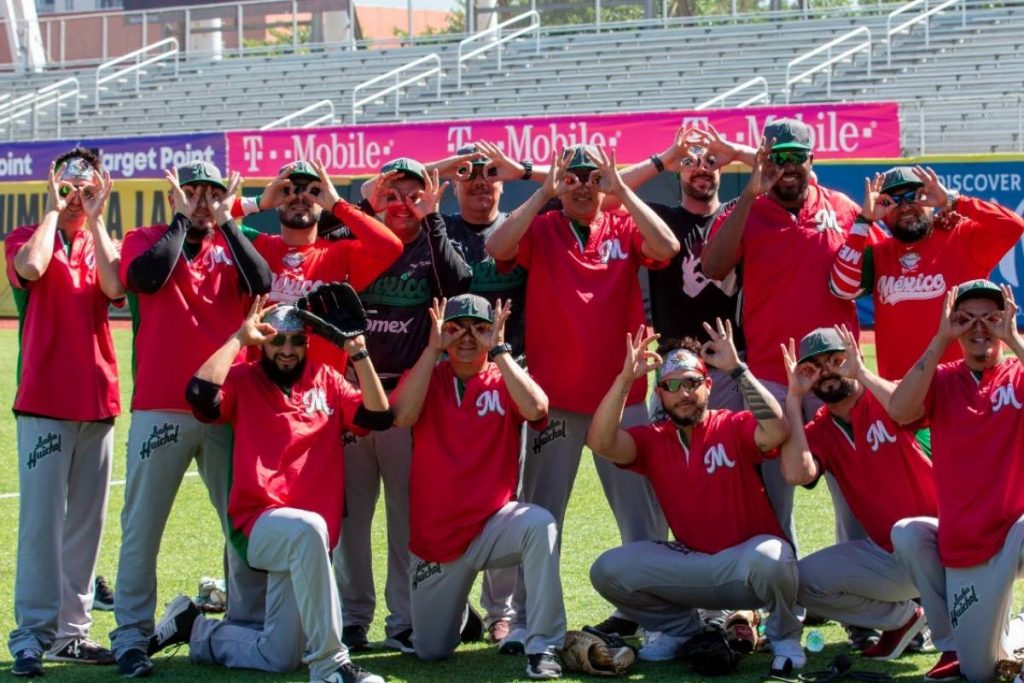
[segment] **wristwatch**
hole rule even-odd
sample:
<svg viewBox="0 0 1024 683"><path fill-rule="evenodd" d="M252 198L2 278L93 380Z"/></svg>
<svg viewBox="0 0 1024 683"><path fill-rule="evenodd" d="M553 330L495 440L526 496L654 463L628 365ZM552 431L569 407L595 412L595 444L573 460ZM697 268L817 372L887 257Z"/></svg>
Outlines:
<svg viewBox="0 0 1024 683"><path fill-rule="evenodd" d="M364 348L348 357L352 363L354 363L369 357L368 349Z"/></svg>
<svg viewBox="0 0 1024 683"><path fill-rule="evenodd" d="M946 202L944 208L947 211L952 211L956 203L960 196L960 193L955 191L947 191L946 196Z"/></svg>
<svg viewBox="0 0 1024 683"><path fill-rule="evenodd" d="M531 161L525 160L520 162L524 170L521 179L524 180L528 180L531 178L533 170L533 165Z"/></svg>
<svg viewBox="0 0 1024 683"><path fill-rule="evenodd" d="M488 358L490 361L494 361L496 357L502 354L507 353L511 353L512 349L509 343L501 343L492 348L488 353Z"/></svg>

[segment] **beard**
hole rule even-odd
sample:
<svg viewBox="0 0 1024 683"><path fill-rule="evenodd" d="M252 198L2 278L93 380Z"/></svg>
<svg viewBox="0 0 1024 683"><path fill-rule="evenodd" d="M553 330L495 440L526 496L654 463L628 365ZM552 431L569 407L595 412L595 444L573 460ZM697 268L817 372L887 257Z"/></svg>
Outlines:
<svg viewBox="0 0 1024 683"><path fill-rule="evenodd" d="M279 211L279 219L283 227L294 229L304 230L317 225L319 215L315 215L312 207L310 207L303 213L292 213L286 216L283 211Z"/></svg>
<svg viewBox="0 0 1024 683"><path fill-rule="evenodd" d="M264 370L273 383L282 388L287 389L294 385L300 379L305 367L306 359L304 358L297 362L291 369L285 370L278 367L274 361L263 355L261 359L261 365Z"/></svg>
<svg viewBox="0 0 1024 683"><path fill-rule="evenodd" d="M829 375L820 379L812 390L815 396L827 404L836 403L845 399L854 393L856 386L853 380L841 377L837 375ZM836 380L839 382L828 390L824 389L824 384L831 380Z"/></svg>
<svg viewBox="0 0 1024 683"><path fill-rule="evenodd" d="M787 202L792 202L801 198L804 194L808 185L807 179L803 178L797 185L792 188L782 188L777 185L772 188L772 192L781 200Z"/></svg>
<svg viewBox="0 0 1024 683"><path fill-rule="evenodd" d="M702 201L708 201L714 198L717 194L720 185L713 175L696 175L691 176L690 183L683 183L683 193L690 198ZM691 183L698 178L703 178L707 180L707 187L704 189L698 189Z"/></svg>
<svg viewBox="0 0 1024 683"><path fill-rule="evenodd" d="M707 413L707 401L702 402L694 402L691 406L696 409L691 413L687 415L677 415L674 410L670 410L667 406L663 406L665 413L675 426L679 428L692 427L701 422Z"/></svg>
<svg viewBox="0 0 1024 683"><path fill-rule="evenodd" d="M894 238L903 243L912 243L920 240L927 236L931 232L932 224L931 218L925 215L920 215L908 226L889 226Z"/></svg>

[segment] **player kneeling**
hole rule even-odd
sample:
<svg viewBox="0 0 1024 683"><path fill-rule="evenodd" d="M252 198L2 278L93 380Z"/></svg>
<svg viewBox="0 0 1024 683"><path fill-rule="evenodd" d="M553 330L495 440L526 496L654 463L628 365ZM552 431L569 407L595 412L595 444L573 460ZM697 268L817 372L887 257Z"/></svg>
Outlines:
<svg viewBox="0 0 1024 683"><path fill-rule="evenodd" d="M548 401L544 392L514 360L504 339L504 326L511 308L508 302L494 310L486 299L467 293L435 304L430 312L433 324L429 344L391 397L396 427L412 427L413 451L410 481L411 602L415 652L421 659L436 660L449 656L458 645L469 593L478 571L522 564L527 590L527 674L533 679L553 679L561 676L561 667L555 651L564 642L566 623L559 573L556 523L547 509L515 501L519 474L520 428L524 420L541 429L547 417ZM443 351L448 358L438 363Z"/></svg>
<svg viewBox="0 0 1024 683"><path fill-rule="evenodd" d="M337 542L342 517L344 462L339 452L345 428L363 433L389 427L392 421L387 399L368 356L362 335L333 339L350 356L360 387L351 386L334 368L305 360L308 335L302 311L288 304L265 309L266 296L256 300L240 330L204 363L189 383L187 396L195 415L202 421L226 423L234 427L233 474L228 508L233 540L251 567L268 572L266 618L261 630L201 617L195 605L185 596L176 597L157 627L150 653L174 644L188 643L193 661L219 663L228 667L280 672L295 670L303 660L309 665L311 680L335 683L383 683L383 679L353 664L341 640L342 614L329 554ZM244 347L262 346L259 360L231 366ZM325 290L341 298L356 296L347 285L330 285ZM330 321L339 316L336 311L317 310ZM313 326L327 337L333 329Z"/></svg>
<svg viewBox="0 0 1024 683"><path fill-rule="evenodd" d="M640 659L651 661L674 660L684 643L703 628L698 609L749 609L765 607L771 612L766 631L776 656L773 669L801 668L807 661L800 642L801 623L793 611L798 588L797 567L792 545L784 536L766 495L757 467L767 458L776 457L789 432L780 405L738 359L730 326L718 321L717 330L705 325L712 340L701 347L690 337L668 348L664 358L645 349L658 338L639 328L635 338L627 334L627 351L624 366L596 412L587 437L589 447L620 466L649 478L674 536L674 542L640 541L604 552L591 568L591 580L597 591L623 613L648 631L659 632L638 653ZM620 420L631 383L660 367L656 390L668 418L652 425L620 429ZM711 384L706 362L734 376L751 411L707 410Z"/></svg>

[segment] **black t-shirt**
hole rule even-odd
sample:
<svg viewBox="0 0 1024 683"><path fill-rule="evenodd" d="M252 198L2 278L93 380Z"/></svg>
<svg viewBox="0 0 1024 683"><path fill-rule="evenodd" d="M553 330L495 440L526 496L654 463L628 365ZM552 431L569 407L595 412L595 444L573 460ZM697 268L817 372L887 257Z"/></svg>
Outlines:
<svg viewBox="0 0 1024 683"><path fill-rule="evenodd" d="M680 242L681 249L666 269L649 271L651 307L654 329L665 338L678 338L690 336L702 341L709 338L701 323L707 321L713 325L716 317L732 320L735 334L734 342L740 351L746 346L740 328L738 310L741 285L741 274L738 267L723 281L711 280L703 275L700 256L709 231L716 218L733 206L731 202L722 205L711 216L696 215L678 206L650 204L651 208L664 220Z"/></svg>

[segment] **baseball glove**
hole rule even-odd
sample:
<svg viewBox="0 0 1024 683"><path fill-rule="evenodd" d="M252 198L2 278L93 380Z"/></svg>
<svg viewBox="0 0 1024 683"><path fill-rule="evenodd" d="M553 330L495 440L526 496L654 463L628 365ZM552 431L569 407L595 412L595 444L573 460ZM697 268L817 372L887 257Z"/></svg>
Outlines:
<svg viewBox="0 0 1024 683"><path fill-rule="evenodd" d="M678 654L678 658L689 664L695 672L703 676L719 676L728 674L735 671L742 656L730 647L725 631L720 627L713 625L707 625L703 630L692 637L681 646Z"/></svg>
<svg viewBox="0 0 1024 683"><path fill-rule="evenodd" d="M227 599L227 595L224 580L216 579L209 577L202 577L199 582L199 586L197 595L193 601L203 613L222 613L226 611Z"/></svg>
<svg viewBox="0 0 1024 683"><path fill-rule="evenodd" d="M759 644L758 627L760 623L760 616L758 610L739 610L731 613L726 617L724 629L727 641L731 649L742 655L748 654L754 651Z"/></svg>
<svg viewBox="0 0 1024 683"><path fill-rule="evenodd" d="M582 631L567 631L564 646L559 652L563 663L568 669L605 677L611 677L624 674L631 668L636 659L635 652L618 635L606 634L588 626Z"/></svg>
<svg viewBox="0 0 1024 683"><path fill-rule="evenodd" d="M1013 678L1021 674L1024 663L1024 649L1016 649L1009 658L998 660L996 669L999 675L1005 678Z"/></svg>
<svg viewBox="0 0 1024 683"><path fill-rule="evenodd" d="M340 347L349 339L365 333L367 325L367 316L357 293L348 283L331 283L319 287L307 296L300 299L295 303L298 315L317 334Z"/></svg>

